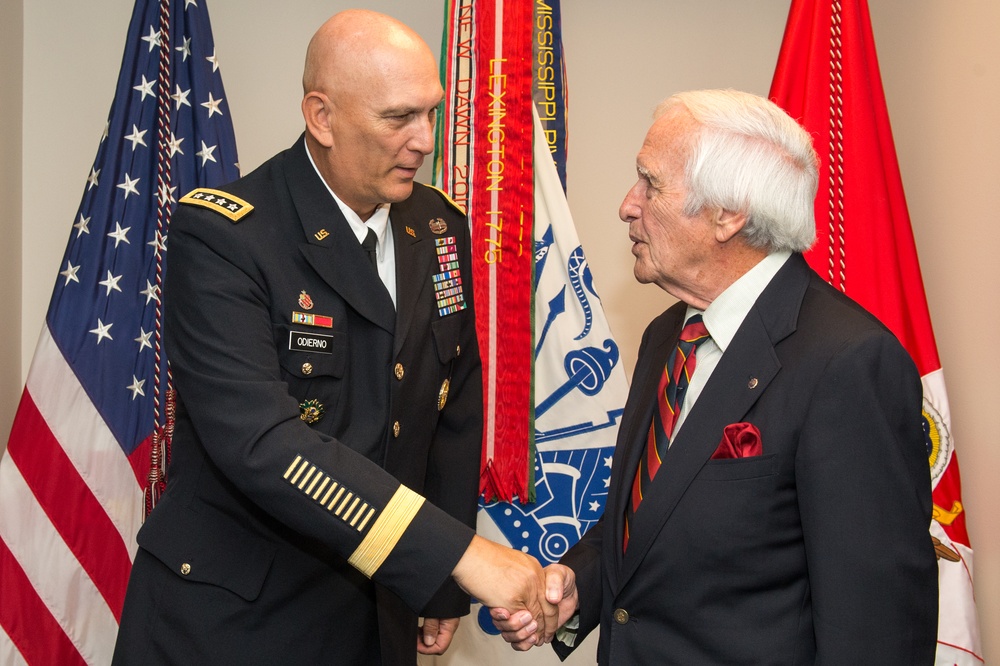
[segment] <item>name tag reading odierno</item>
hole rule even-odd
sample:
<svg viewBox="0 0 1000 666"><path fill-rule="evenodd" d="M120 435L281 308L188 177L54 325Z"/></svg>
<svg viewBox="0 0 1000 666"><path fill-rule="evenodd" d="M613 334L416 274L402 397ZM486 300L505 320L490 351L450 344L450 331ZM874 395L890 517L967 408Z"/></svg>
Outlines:
<svg viewBox="0 0 1000 666"><path fill-rule="evenodd" d="M293 351L304 351L328 354L332 353L332 347L331 342L334 336L290 330L289 349Z"/></svg>

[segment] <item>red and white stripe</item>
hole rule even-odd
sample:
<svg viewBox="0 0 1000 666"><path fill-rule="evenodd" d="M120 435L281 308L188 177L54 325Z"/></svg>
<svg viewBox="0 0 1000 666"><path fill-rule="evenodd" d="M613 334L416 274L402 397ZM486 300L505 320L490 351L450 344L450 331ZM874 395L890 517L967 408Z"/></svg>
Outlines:
<svg viewBox="0 0 1000 666"><path fill-rule="evenodd" d="M46 325L41 333L6 451L0 462L0 570L0 664L36 663L57 664L110 664L129 573L136 548L135 535L142 521L141 480L56 345Z"/></svg>

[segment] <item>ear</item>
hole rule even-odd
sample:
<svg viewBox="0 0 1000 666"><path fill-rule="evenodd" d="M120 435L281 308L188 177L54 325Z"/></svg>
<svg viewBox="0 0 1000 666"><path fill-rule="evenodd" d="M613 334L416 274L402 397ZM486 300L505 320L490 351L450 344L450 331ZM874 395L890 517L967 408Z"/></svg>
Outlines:
<svg viewBox="0 0 1000 666"><path fill-rule="evenodd" d="M740 233L746 225L747 219L746 214L718 208L713 216L713 220L716 240L721 244L726 243Z"/></svg>
<svg viewBox="0 0 1000 666"><path fill-rule="evenodd" d="M322 93L314 91L304 95L301 106L303 115L308 133L322 146L329 148L333 146L332 117L332 106L328 97Z"/></svg>

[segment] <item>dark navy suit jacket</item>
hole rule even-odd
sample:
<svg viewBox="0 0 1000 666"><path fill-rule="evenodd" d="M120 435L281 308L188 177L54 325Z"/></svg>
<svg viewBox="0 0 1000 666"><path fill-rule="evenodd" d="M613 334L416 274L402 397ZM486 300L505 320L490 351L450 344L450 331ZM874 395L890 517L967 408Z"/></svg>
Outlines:
<svg viewBox="0 0 1000 666"><path fill-rule="evenodd" d="M922 423L922 390L914 364L894 336L869 313L821 280L798 254L791 256L754 304L686 419L631 524L628 553L622 551L623 516L653 410L658 378L682 327L685 305L678 303L652 322L644 334L618 441L605 517L563 559L577 574L580 597L581 637L600 625L599 660L600 664L838 664L933 664L936 639L937 568L930 536L931 486ZM727 424L752 422L761 432L763 455L741 459L711 459ZM554 642L562 657L569 651Z"/></svg>

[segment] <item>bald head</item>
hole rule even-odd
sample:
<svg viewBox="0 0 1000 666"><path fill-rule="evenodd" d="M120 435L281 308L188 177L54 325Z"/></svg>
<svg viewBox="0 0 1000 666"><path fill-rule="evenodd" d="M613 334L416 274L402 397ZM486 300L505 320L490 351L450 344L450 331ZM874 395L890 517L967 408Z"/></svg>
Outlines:
<svg viewBox="0 0 1000 666"><path fill-rule="evenodd" d="M338 13L325 22L312 37L307 50L303 79L303 94L318 91L332 96L344 93L353 94L359 86L369 86L373 77L389 68L405 63L428 66L436 71L436 63L433 54L419 35L406 25L387 15L368 10L353 9Z"/></svg>

